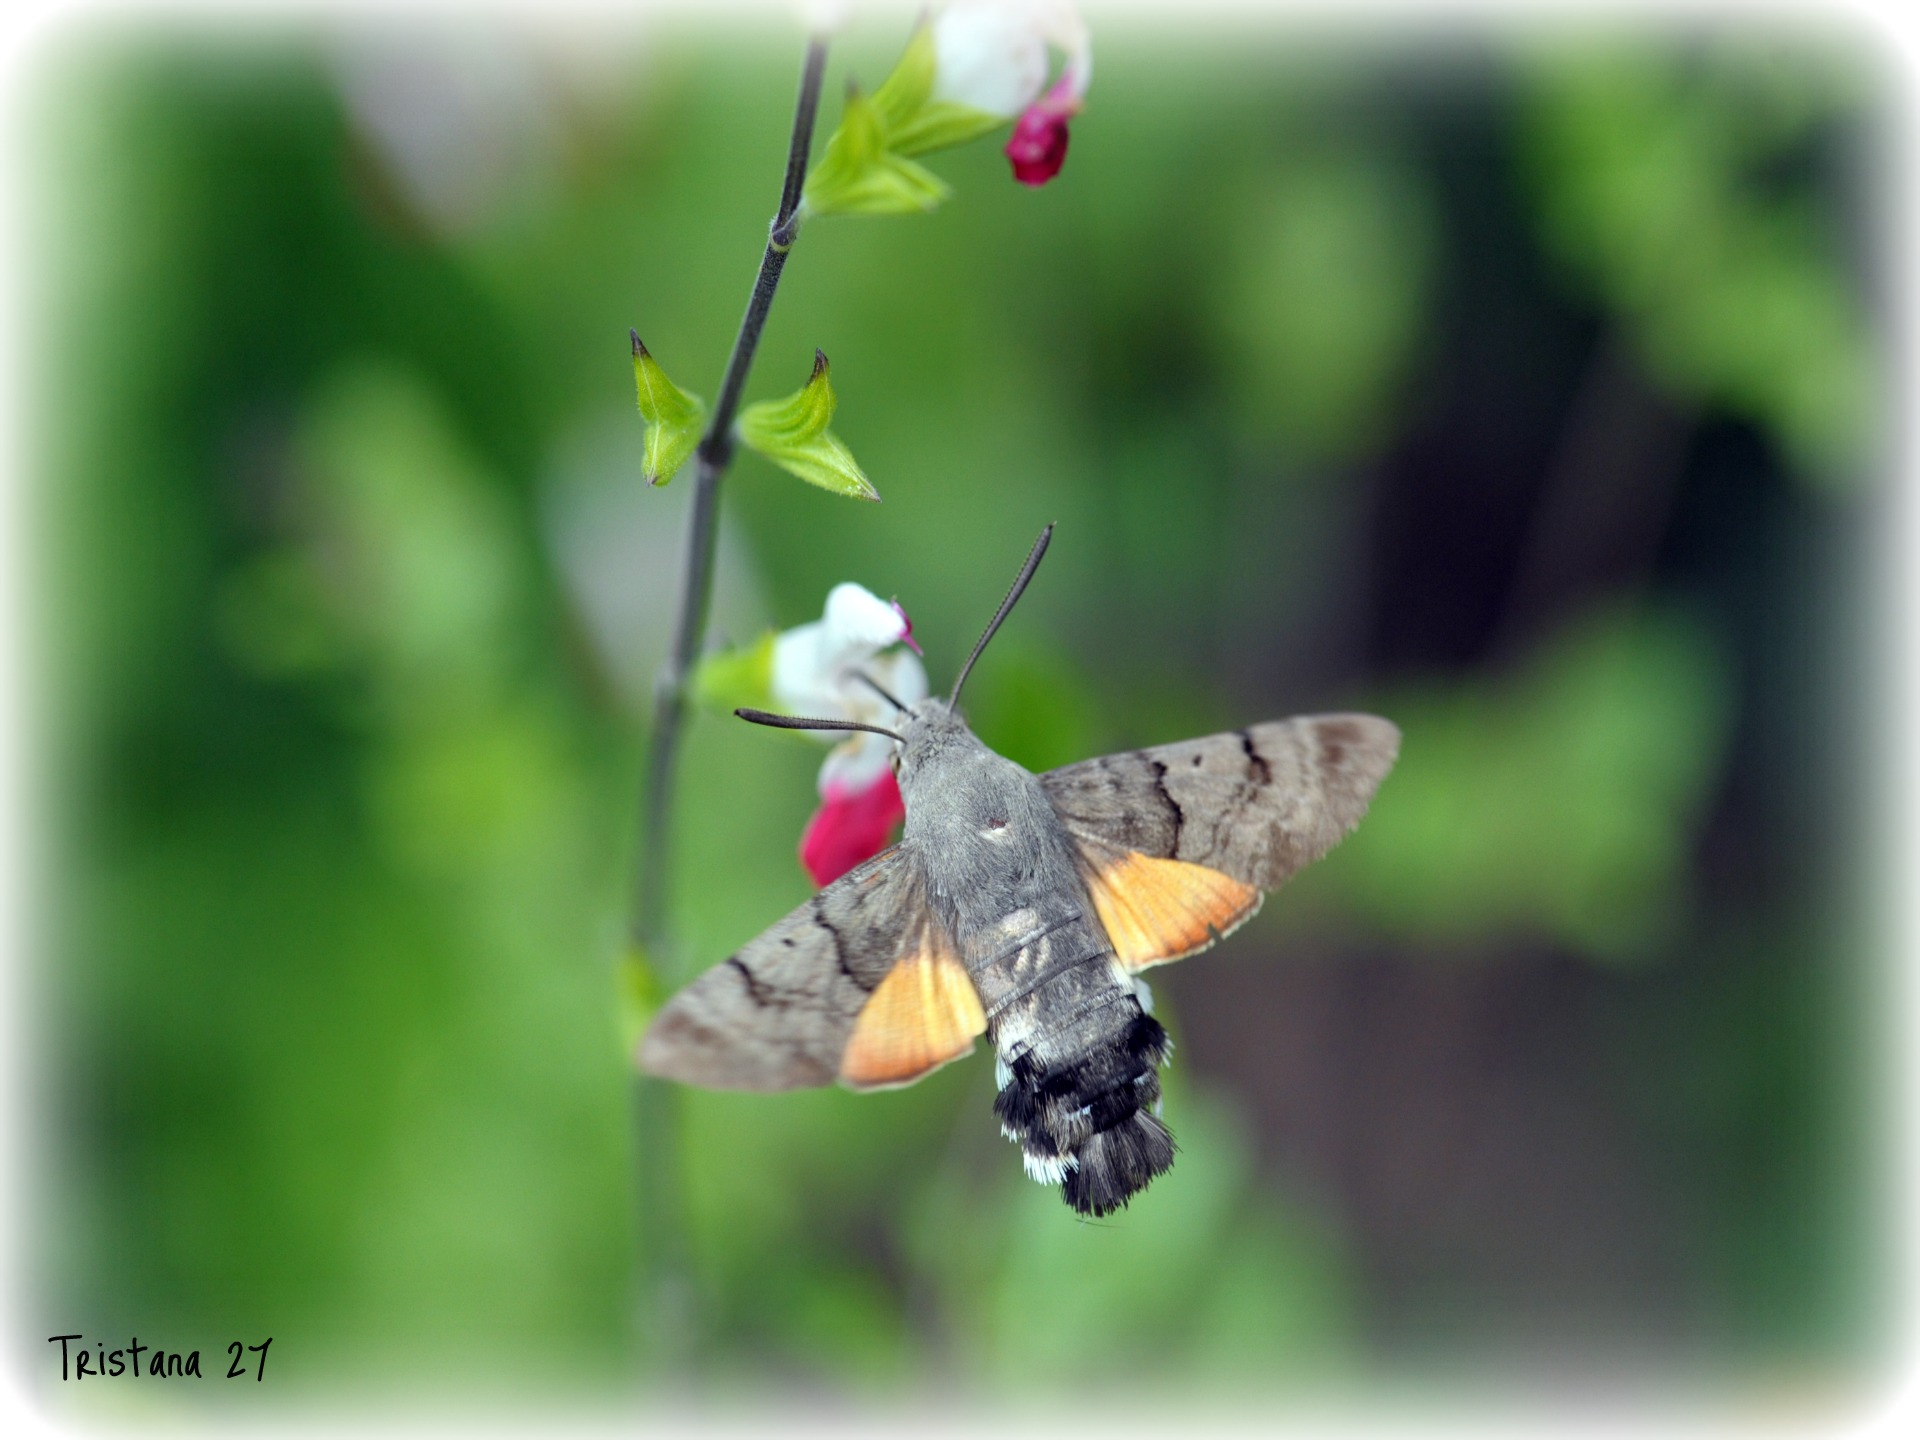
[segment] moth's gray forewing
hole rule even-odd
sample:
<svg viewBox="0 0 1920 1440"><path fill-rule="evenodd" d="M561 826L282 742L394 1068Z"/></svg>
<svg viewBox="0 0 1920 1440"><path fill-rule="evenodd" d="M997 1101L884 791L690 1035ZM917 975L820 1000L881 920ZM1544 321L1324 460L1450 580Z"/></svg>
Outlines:
<svg viewBox="0 0 1920 1440"><path fill-rule="evenodd" d="M1399 730L1389 722L1370 715L1338 714L1269 722L1238 731L1095 759L1042 774L1040 782L1070 834L1114 849L1208 866L1243 882L1268 890L1325 853L1356 825L1398 754Z"/></svg>
<svg viewBox="0 0 1920 1440"><path fill-rule="evenodd" d="M918 854L903 842L855 868L679 992L655 1018L639 1048L638 1063L647 1073L709 1088L774 1091L832 1083L856 1019L871 994L931 918Z"/></svg>

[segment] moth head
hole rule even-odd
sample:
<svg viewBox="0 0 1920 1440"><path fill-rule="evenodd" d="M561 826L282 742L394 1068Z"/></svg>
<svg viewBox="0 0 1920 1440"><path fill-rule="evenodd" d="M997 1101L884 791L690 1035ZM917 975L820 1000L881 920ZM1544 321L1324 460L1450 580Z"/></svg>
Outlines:
<svg viewBox="0 0 1920 1440"><path fill-rule="evenodd" d="M915 772L942 753L958 745L975 744L965 722L946 700L936 696L929 696L908 709L902 729L902 744L893 752L892 763L895 776L904 789L910 785Z"/></svg>

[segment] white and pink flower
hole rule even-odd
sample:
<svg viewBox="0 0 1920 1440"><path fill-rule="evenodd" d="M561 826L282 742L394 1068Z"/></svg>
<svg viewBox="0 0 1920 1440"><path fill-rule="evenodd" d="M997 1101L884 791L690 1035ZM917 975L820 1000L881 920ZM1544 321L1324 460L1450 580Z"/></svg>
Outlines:
<svg viewBox="0 0 1920 1440"><path fill-rule="evenodd" d="M862 672L904 704L912 705L927 695L927 676L916 652L910 619L897 603L884 601L857 584L841 583L830 592L821 620L781 633L774 641L770 689L781 712L891 726L899 723L894 707L859 677ZM885 848L905 811L891 763L893 742L880 734L858 733L843 738L830 732L801 732L834 746L818 776L821 804L802 833L800 859L817 885L825 885Z"/></svg>
<svg viewBox="0 0 1920 1440"><path fill-rule="evenodd" d="M914 158L970 142L1014 122L1006 148L1017 181L1034 187L1045 183L1060 171L1068 144L1068 122L1082 107L1092 72L1090 32L1068 0L947 0L917 25L898 64L871 96L850 89L842 120L807 179L804 200L810 214L908 214L933 210L951 194L948 185ZM1062 59L1050 84L1056 51Z"/></svg>
<svg viewBox="0 0 1920 1440"><path fill-rule="evenodd" d="M1080 109L1092 77L1091 38L1086 25L1067 0L955 0L941 9L932 20L935 61L934 97L1016 122L1005 150L1018 181L1036 187L1060 172L1068 144L1067 123ZM1049 88L1050 48L1065 56L1060 74Z"/></svg>

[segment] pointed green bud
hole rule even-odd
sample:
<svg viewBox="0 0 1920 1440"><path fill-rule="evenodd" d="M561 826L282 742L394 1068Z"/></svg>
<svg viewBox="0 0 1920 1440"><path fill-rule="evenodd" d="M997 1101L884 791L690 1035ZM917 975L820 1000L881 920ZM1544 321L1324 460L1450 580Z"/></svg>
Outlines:
<svg viewBox="0 0 1920 1440"><path fill-rule="evenodd" d="M638 408L646 427L643 469L648 485L663 486L694 452L700 441L706 417L705 402L675 386L635 333L630 330Z"/></svg>
<svg viewBox="0 0 1920 1440"><path fill-rule="evenodd" d="M803 197L808 210L815 215L850 214L891 215L931 211L952 193L939 177L889 148L886 126L874 100L867 98L855 87L850 87L840 125L829 141L820 164L808 176Z"/></svg>
<svg viewBox="0 0 1920 1440"><path fill-rule="evenodd" d="M693 687L697 704L720 713L729 713L741 707L773 711L779 709L773 689L773 672L776 632L769 630L753 645L720 651L706 656L699 663L694 674Z"/></svg>
<svg viewBox="0 0 1920 1440"><path fill-rule="evenodd" d="M871 102L879 118L886 148L898 157L913 156L966 143L1006 124L1009 118L949 100L933 99L937 60L932 23L924 20L917 26L899 63L874 95Z"/></svg>
<svg viewBox="0 0 1920 1440"><path fill-rule="evenodd" d="M737 426L740 441L807 482L849 497L878 501L880 497L844 444L827 429L837 404L831 384L827 357L817 349L814 369L807 384L785 400L759 402L742 409Z"/></svg>

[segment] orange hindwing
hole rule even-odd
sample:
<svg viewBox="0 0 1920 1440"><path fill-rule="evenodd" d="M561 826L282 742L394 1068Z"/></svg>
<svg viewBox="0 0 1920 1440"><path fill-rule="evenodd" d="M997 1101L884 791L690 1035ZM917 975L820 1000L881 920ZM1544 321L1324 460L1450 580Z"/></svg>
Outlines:
<svg viewBox="0 0 1920 1440"><path fill-rule="evenodd" d="M930 935L891 969L861 1009L841 1060L840 1080L852 1088L867 1089L906 1085L945 1063L972 1051L974 1039L985 1031L985 1017L978 995L962 964L945 944Z"/></svg>
<svg viewBox="0 0 1920 1440"><path fill-rule="evenodd" d="M1259 910L1264 892L1207 866L1132 852L1099 851L1082 844L1086 878L1098 914L1119 959L1131 971L1187 957L1225 937Z"/></svg>

